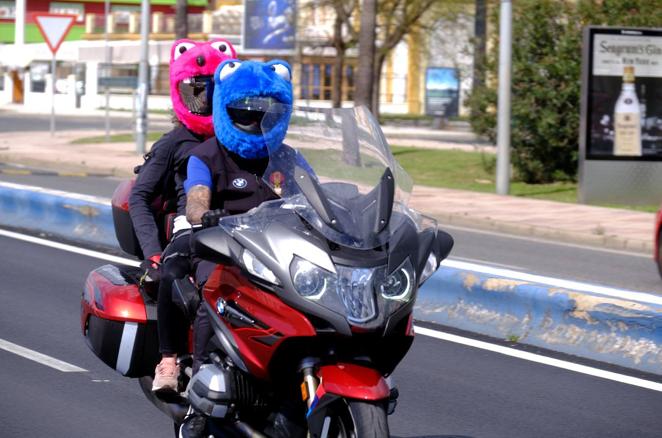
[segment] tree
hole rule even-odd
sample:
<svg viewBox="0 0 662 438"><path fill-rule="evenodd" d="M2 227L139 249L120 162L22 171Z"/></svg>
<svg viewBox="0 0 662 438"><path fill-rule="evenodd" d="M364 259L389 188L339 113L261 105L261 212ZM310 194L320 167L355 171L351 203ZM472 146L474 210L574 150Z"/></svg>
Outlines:
<svg viewBox="0 0 662 438"><path fill-rule="evenodd" d="M581 0L575 1L543 0L519 0L514 2L513 19L513 46L511 143L512 149L512 162L516 171L515 177L529 183L543 183L576 178L579 132L581 51L582 29L586 24L655 27L662 21L662 0ZM474 89L469 99L472 126L475 132L496 139L496 120L497 84L495 80L487 80L485 84ZM485 68L488 78L496 78L498 54L493 52L486 59ZM498 33L494 32L492 47L498 47ZM492 19L497 30L498 16L496 7Z"/></svg>
<svg viewBox="0 0 662 438"><path fill-rule="evenodd" d="M176 0L175 11L175 39L182 39L188 37L188 0Z"/></svg>
<svg viewBox="0 0 662 438"><path fill-rule="evenodd" d="M382 67L388 55L403 39L407 34L413 31L424 31L435 22L438 17L448 9L449 4L436 0L379 0L377 14L376 39L368 40L370 29L366 27L366 42L359 38L359 68L357 74L355 100L355 104L365 103L364 96L358 93L370 92L370 102L369 107L374 114L379 114L379 105L380 87ZM364 19L368 20L372 14L366 11L366 6L370 6L374 0L364 0L361 11L361 24L360 35L363 35ZM372 65L367 65L368 61L361 53L363 44L367 45L365 54L370 52L367 46L376 45L372 53ZM431 16L427 19L423 19L426 14ZM366 63L366 67L362 68L362 63ZM351 26L348 20L347 25ZM370 89L362 88L365 86ZM366 25L370 24L369 20Z"/></svg>
<svg viewBox="0 0 662 438"><path fill-rule="evenodd" d="M486 53L486 35L487 13L487 0L475 0L474 36L474 60L473 67L474 71L473 78L473 88L484 86L484 74L485 70L484 65Z"/></svg>
<svg viewBox="0 0 662 438"><path fill-rule="evenodd" d="M356 106L365 105L375 114L377 114L377 110L373 100L373 86L379 88L374 82L376 64L375 61L375 40L377 5L377 0L363 0L363 6L361 10L361 22L359 34L359 61L355 84L356 88L354 95Z"/></svg>

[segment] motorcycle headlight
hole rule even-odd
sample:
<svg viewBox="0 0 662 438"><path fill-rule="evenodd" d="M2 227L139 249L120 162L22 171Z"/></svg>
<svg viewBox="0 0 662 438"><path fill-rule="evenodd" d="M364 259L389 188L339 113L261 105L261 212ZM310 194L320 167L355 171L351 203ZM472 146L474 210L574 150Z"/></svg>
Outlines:
<svg viewBox="0 0 662 438"><path fill-rule="evenodd" d="M281 285L278 279L273 272L269 269L252 253L244 248L242 255L242 261L244 266L249 273L257 277L276 285Z"/></svg>
<svg viewBox="0 0 662 438"><path fill-rule="evenodd" d="M410 298L413 287L415 274L411 263L408 258L401 266L392 273L384 278L379 287L379 289L383 297L387 299L394 300L405 301Z"/></svg>
<svg viewBox="0 0 662 438"><path fill-rule="evenodd" d="M308 261L295 257L290 267L290 271L294 287L299 294L304 297L313 300L321 298L323 294L335 284L335 278L332 273Z"/></svg>

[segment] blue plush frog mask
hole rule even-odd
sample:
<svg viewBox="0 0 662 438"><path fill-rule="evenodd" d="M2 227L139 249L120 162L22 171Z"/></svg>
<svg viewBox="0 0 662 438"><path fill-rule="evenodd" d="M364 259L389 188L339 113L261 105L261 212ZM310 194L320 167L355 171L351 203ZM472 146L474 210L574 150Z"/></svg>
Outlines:
<svg viewBox="0 0 662 438"><path fill-rule="evenodd" d="M215 73L215 85L213 97L213 121L215 134L220 143L229 150L246 159L256 159L268 156L268 145L279 145L285 137L289 122L293 97L291 79L291 68L288 63L277 59L267 62L228 60L220 64ZM268 123L262 123L266 113L270 113Z"/></svg>

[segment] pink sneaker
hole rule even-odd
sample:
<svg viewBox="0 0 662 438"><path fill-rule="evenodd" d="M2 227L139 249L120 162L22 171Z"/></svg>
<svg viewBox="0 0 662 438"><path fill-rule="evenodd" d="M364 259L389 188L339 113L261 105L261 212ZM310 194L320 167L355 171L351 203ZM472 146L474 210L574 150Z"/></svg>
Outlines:
<svg viewBox="0 0 662 438"><path fill-rule="evenodd" d="M177 392L178 386L178 378L180 370L174 359L164 359L157 365L155 372L152 389L153 392Z"/></svg>

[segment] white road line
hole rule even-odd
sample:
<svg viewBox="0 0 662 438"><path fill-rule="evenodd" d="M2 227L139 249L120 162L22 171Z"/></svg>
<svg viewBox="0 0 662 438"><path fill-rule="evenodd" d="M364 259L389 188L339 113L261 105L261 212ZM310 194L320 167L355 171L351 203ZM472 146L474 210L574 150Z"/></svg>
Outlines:
<svg viewBox="0 0 662 438"><path fill-rule="evenodd" d="M418 326L415 326L415 333L418 334L477 348L525 360L555 367L579 373L614 381L656 391L662 392L662 383L655 382L612 372L536 354L477 340L447 333Z"/></svg>
<svg viewBox="0 0 662 438"><path fill-rule="evenodd" d="M615 298L632 300L644 303L662 305L662 297L648 293L631 291L586 283L549 277L479 264L447 259L442 262L442 266L444 266L486 274L550 286L566 289L591 293Z"/></svg>
<svg viewBox="0 0 662 438"><path fill-rule="evenodd" d="M472 233L489 235L509 239L513 239L544 244L567 247L591 251L594 251L621 255L652 259L652 254L607 248L577 244L566 242L549 240L542 238L515 235L493 231L477 229L442 223L439 224L442 229L452 229Z"/></svg>
<svg viewBox="0 0 662 438"><path fill-rule="evenodd" d="M87 372L87 370L49 356L21 346L5 340L0 339L0 349L4 350L22 357L63 372Z"/></svg>
<svg viewBox="0 0 662 438"><path fill-rule="evenodd" d="M86 249L41 238L0 229L0 236L3 236L19 240L44 246L62 250L78 254L111 262L133 266L139 266L140 262L136 260L115 256L96 251Z"/></svg>
<svg viewBox="0 0 662 438"><path fill-rule="evenodd" d="M524 269L523 267L492 262L476 259L464 257L459 257L453 256L447 260L454 260L481 264L479 263L484 263L488 266L493 266L507 269L520 270Z"/></svg>

